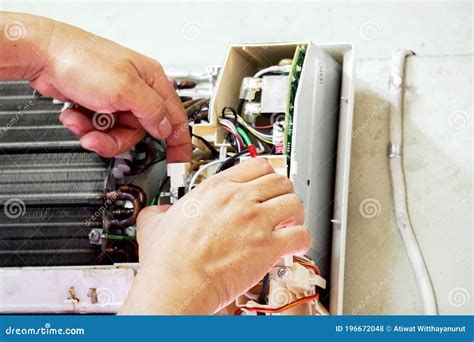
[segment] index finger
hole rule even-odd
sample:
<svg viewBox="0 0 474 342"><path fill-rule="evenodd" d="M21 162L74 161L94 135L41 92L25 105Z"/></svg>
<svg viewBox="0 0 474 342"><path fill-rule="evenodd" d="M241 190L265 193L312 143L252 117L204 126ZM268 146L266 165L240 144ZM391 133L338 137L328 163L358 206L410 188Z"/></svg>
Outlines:
<svg viewBox="0 0 474 342"><path fill-rule="evenodd" d="M215 175L215 179L220 178L225 178L237 183L245 183L272 173L274 173L274 169L266 159L262 158L254 158L243 161L243 162L224 171Z"/></svg>
<svg viewBox="0 0 474 342"><path fill-rule="evenodd" d="M189 123L187 115L176 91L169 80L160 64L152 59L148 58L150 68L152 71L150 76L150 70L140 70L144 73L145 82L164 100L164 104L166 111L168 120L172 127L171 134L166 138L167 146L167 162L191 161L192 157L192 145L191 136L189 132Z"/></svg>

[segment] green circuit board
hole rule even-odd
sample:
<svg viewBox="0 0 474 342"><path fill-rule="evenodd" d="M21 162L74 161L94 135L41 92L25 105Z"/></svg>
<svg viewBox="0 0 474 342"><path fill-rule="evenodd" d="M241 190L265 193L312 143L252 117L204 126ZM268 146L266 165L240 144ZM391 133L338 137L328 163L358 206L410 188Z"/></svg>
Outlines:
<svg viewBox="0 0 474 342"><path fill-rule="evenodd" d="M289 76L289 88L287 106L287 112L285 116L285 125L286 129L285 140L285 153L288 159L288 171L289 169L289 162L291 154L291 147L293 129L293 125L294 105L299 82L302 70L306 52L306 47L303 45L297 45L293 59L292 67Z"/></svg>

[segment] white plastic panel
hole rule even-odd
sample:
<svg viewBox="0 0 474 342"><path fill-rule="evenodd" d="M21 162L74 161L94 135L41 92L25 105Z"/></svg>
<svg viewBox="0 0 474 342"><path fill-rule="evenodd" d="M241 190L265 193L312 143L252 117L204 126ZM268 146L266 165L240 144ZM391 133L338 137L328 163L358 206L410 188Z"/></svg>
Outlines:
<svg viewBox="0 0 474 342"><path fill-rule="evenodd" d="M116 313L126 298L134 278L133 263L126 267L108 266L74 267L46 267L0 268L0 313L107 313L111 314Z"/></svg>

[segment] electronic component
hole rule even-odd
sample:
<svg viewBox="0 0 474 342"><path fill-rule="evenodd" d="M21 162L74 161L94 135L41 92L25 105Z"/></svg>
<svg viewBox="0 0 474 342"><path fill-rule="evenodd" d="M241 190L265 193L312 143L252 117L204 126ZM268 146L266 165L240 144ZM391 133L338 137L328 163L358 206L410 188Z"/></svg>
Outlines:
<svg viewBox="0 0 474 342"><path fill-rule="evenodd" d="M262 80L261 110L262 113L285 113L287 109L288 103L288 90L289 84L288 75L279 76L277 75L273 75L271 76L264 76Z"/></svg>
<svg viewBox="0 0 474 342"><path fill-rule="evenodd" d="M268 314L273 315L328 315L329 313L319 301L319 294L318 289L324 289L326 286L326 281L320 276L320 272L317 266L308 259L303 257L295 257L291 258L286 258L275 267L271 271L263 280L247 293L239 297L236 301L236 310L235 314L240 315L244 314L247 315Z"/></svg>

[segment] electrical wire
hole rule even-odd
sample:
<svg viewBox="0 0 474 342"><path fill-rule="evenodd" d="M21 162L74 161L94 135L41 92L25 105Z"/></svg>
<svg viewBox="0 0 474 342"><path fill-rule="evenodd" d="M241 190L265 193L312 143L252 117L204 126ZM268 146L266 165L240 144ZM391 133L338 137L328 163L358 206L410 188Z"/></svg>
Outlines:
<svg viewBox="0 0 474 342"><path fill-rule="evenodd" d="M237 118L237 122L246 129L253 135L262 141L269 144L273 144L272 140L273 136L270 134L263 133L254 128L245 121L241 116L237 114L236 116ZM225 115L224 118L228 120L229 115Z"/></svg>
<svg viewBox="0 0 474 342"><path fill-rule="evenodd" d="M222 172L223 171L233 166L235 161L239 158L247 154L249 154L249 151L248 150L244 150L240 152L235 154L222 162L222 164L217 168L216 173Z"/></svg>
<svg viewBox="0 0 474 342"><path fill-rule="evenodd" d="M262 286L257 300L259 304L266 305L267 303L267 297L269 292L270 282L270 275L268 272L264 277L262 281Z"/></svg>
<svg viewBox="0 0 474 342"><path fill-rule="evenodd" d="M214 165L221 164L227 161L229 159L221 159L219 160L215 160L210 162L206 164L196 171L196 172L191 179L189 184L189 188L190 190L194 187L196 182L198 178L203 172L205 170Z"/></svg>
<svg viewBox="0 0 474 342"><path fill-rule="evenodd" d="M236 309L234 315L239 315L244 311L242 310L246 310L259 313L268 313L272 314L276 313L280 313L289 309L293 307L301 305L311 301L316 300L319 298L319 293L316 293L316 294L304 297L297 299L294 301L276 308L249 307L244 307L238 308Z"/></svg>
<svg viewBox="0 0 474 342"><path fill-rule="evenodd" d="M237 152L240 152L243 147L243 144L240 137L235 133L228 128L227 126L223 125L222 124L222 128L228 132L235 140L237 149Z"/></svg>
<svg viewBox="0 0 474 342"><path fill-rule="evenodd" d="M244 147L244 142L243 142L241 137L238 132L236 127L233 122L233 121L226 119L221 118L220 117L219 122L223 127L226 131L227 131L236 139L238 146L238 152L240 152Z"/></svg>
<svg viewBox="0 0 474 342"><path fill-rule="evenodd" d="M314 271L316 275L321 275L320 269L311 261L302 257L297 256L293 256L293 260L303 266Z"/></svg>
<svg viewBox="0 0 474 342"><path fill-rule="evenodd" d="M397 225L401 235L409 258L412 265L422 298L425 314L430 315L437 315L438 311L435 294L431 280L414 232L409 216L407 198L405 178L403 170L403 161L401 153L402 149L403 84L405 58L415 54L411 50L399 50L394 53L392 57L392 61L390 81L390 122L389 129L390 133L389 152L389 165L392 182L393 201L394 203Z"/></svg>
<svg viewBox="0 0 474 342"><path fill-rule="evenodd" d="M237 113L234 108L233 108L229 106L226 106L222 109L221 114L223 116L225 116L225 111L228 110L231 112L235 119L235 125L238 126L238 120Z"/></svg>
<svg viewBox="0 0 474 342"><path fill-rule="evenodd" d="M252 144L252 142L247 134L241 127L237 127L237 131L239 134L243 139L246 145L248 146Z"/></svg>
<svg viewBox="0 0 474 342"><path fill-rule="evenodd" d="M289 73L291 70L292 65L291 64L289 65L285 65L279 66L281 65L275 65L262 69L255 74L254 77L254 78L258 78L268 73Z"/></svg>
<svg viewBox="0 0 474 342"><path fill-rule="evenodd" d="M202 142L211 152L214 158L218 158L219 157L219 153L212 144L207 141L207 140L202 137L195 134L192 134L192 136L196 138Z"/></svg>
<svg viewBox="0 0 474 342"><path fill-rule="evenodd" d="M252 125L253 128L258 129L272 129L273 127L273 125L268 125L262 126Z"/></svg>

